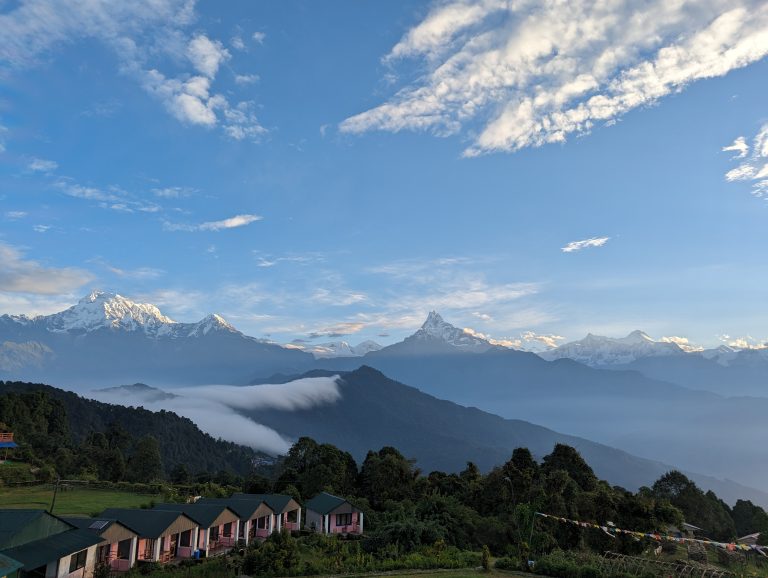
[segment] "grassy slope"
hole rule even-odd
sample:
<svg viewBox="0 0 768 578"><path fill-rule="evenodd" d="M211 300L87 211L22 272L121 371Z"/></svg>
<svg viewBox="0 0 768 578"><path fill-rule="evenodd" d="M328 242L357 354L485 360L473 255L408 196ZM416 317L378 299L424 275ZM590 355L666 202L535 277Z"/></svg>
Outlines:
<svg viewBox="0 0 768 578"><path fill-rule="evenodd" d="M75 488L63 491L59 491L53 513L57 515L90 515L100 512L109 507L135 508L147 503L158 497L146 494L137 494L112 490L90 489ZM6 487L0 488L0 508L25 508L46 509L50 507L54 488L50 485L42 486L10 488Z"/></svg>

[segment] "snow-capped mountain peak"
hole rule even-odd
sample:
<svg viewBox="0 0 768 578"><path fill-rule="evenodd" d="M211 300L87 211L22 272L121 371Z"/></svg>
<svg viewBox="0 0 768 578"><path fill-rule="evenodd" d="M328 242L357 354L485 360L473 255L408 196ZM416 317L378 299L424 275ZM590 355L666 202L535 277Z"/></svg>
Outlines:
<svg viewBox="0 0 768 578"><path fill-rule="evenodd" d="M480 352L487 350L494 347L489 341L478 335L463 329L454 326L444 320L440 314L435 311L431 311L420 329L408 339L422 341L439 340L465 351Z"/></svg>
<svg viewBox="0 0 768 578"><path fill-rule="evenodd" d="M677 355L686 353L678 344L670 341L656 341L643 331L635 330L625 337L615 338L595 335L590 333L584 339L564 344L558 347L540 354L540 356L548 360L567 358L595 367L625 365L644 357Z"/></svg>
<svg viewBox="0 0 768 578"><path fill-rule="evenodd" d="M382 349L381 345L371 340L367 340L355 346L350 345L347 341L340 341L318 344L306 349L317 358L344 357L357 357L362 356L370 352Z"/></svg>
<svg viewBox="0 0 768 578"><path fill-rule="evenodd" d="M199 322L192 325L192 328L189 334L191 336L207 335L210 331L221 330L233 332L238 332L235 328L222 317L219 315L214 313L207 316Z"/></svg>
<svg viewBox="0 0 768 578"><path fill-rule="evenodd" d="M49 330L55 332L88 332L103 328L120 329L131 331L142 330L147 333L154 334L161 333L176 323L173 319L163 315L157 307L151 304L136 303L118 294L99 291L95 291L80 300L77 304L62 312L41 318L37 318L36 321L43 321Z"/></svg>

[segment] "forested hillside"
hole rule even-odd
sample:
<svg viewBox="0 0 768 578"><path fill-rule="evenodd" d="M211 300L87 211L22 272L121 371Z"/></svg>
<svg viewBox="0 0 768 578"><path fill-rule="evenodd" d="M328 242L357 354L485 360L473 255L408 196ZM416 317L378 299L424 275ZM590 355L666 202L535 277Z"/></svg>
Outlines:
<svg viewBox="0 0 768 578"><path fill-rule="evenodd" d="M39 384L0 381L0 421L7 430L13 432L22 447L20 455L54 469L59 476L89 476L107 480L145 482L168 475L181 465L191 473L215 473L221 471L247 476L255 462L270 458L248 448L214 438L204 433L190 420L167 411L154 412L143 409L107 404L83 398L74 393Z"/></svg>

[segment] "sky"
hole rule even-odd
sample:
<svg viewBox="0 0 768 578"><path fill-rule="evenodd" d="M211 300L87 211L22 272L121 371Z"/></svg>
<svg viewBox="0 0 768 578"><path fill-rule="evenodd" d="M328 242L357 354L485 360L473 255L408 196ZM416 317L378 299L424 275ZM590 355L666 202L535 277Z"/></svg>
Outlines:
<svg viewBox="0 0 768 578"><path fill-rule="evenodd" d="M707 347L730 342L757 346L767 340L768 236L768 3L748 0L645 1L421 0L234 1L152 0L118 3L101 0L0 0L0 313L50 314L68 307L95 288L155 304L177 321L191 322L215 311L247 334L302 346L337 340L393 342L413 332L433 309L458 326L532 349L595 333L618 337L640 328L655 337L679 337Z"/></svg>

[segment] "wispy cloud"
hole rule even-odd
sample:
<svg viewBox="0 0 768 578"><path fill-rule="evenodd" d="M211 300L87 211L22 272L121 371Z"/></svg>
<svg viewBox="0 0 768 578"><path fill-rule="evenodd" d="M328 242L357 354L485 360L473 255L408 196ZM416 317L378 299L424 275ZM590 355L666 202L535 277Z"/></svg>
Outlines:
<svg viewBox="0 0 768 578"><path fill-rule="evenodd" d="M196 225L172 223L168 222L164 224L165 229L171 231L175 231L198 232L202 231L217 232L223 230L237 228L245 226L263 219L261 216L252 214L240 214L232 217L216 221L204 222Z"/></svg>
<svg viewBox="0 0 768 578"><path fill-rule="evenodd" d="M39 172L48 173L54 171L58 168L58 163L54 161L37 158L33 158L27 165L29 170L35 172Z"/></svg>
<svg viewBox="0 0 768 578"><path fill-rule="evenodd" d="M586 0L565 3L509 2L505 0L451 0L436 2L425 18L405 34L383 61L393 67L405 58L420 59L426 71L394 94L387 102L345 120L339 127L345 132L427 130L442 135L457 133L470 123L480 123L474 142L464 152L469 156L495 151L510 151L564 141L569 135L585 133L602 124L610 124L628 111L651 104L699 79L717 77L761 59L768 53L768 5L758 0L666 1L596 3Z"/></svg>
<svg viewBox="0 0 768 578"><path fill-rule="evenodd" d="M103 267L108 271L118 277L124 279L143 280L156 279L164 275L165 271L156 268L148 267L140 267L133 269L120 268L113 265L101 258L95 258L89 261L95 263Z"/></svg>
<svg viewBox="0 0 768 578"><path fill-rule="evenodd" d="M8 211L4 214L6 219L12 220L16 220L21 219L27 216L28 214L27 212L23 211Z"/></svg>
<svg viewBox="0 0 768 578"><path fill-rule="evenodd" d="M253 84L259 81L260 79L259 75L255 74L236 74L235 77L235 83L242 85Z"/></svg>
<svg viewBox="0 0 768 578"><path fill-rule="evenodd" d="M727 181L746 181L751 184L752 194L757 197L768 199L768 124L764 124L753 139L751 148L744 137L737 138L734 144L722 149L724 151L739 151L734 159L745 159L735 168L727 172L725 176Z"/></svg>
<svg viewBox="0 0 768 578"><path fill-rule="evenodd" d="M561 248L562 252L570 253L580 251L587 248L594 247L600 247L606 244L611 237L594 237L592 238L575 241L569 243L565 246Z"/></svg>
<svg viewBox="0 0 768 578"><path fill-rule="evenodd" d="M267 36L265 32L257 31L252 34L252 37L255 42L259 44L263 44L265 41Z"/></svg>
<svg viewBox="0 0 768 578"><path fill-rule="evenodd" d="M146 201L114 185L105 188L99 187L82 185L64 176L55 181L54 185L67 196L88 201L96 202L101 208L128 213L156 213L161 211L161 207L153 202Z"/></svg>
<svg viewBox="0 0 768 578"><path fill-rule="evenodd" d="M764 349L768 348L768 338L762 339L757 339L750 335L742 336L738 337L725 334L719 336L719 340L729 346L738 349Z"/></svg>
<svg viewBox="0 0 768 578"><path fill-rule="evenodd" d="M741 136L736 138L732 144L722 148L722 152L733 152L737 153L733 158L742 158L746 157L749 152L749 146L746 142L745 137Z"/></svg>
<svg viewBox="0 0 768 578"><path fill-rule="evenodd" d="M197 192L195 188L185 187L173 186L175 187L153 188L152 192L156 197L164 199L174 199L185 198L191 196Z"/></svg>
<svg viewBox="0 0 768 578"><path fill-rule="evenodd" d="M35 261L25 259L22 252L18 249L10 245L0 243L0 291L24 293L42 295L59 295L73 291L81 287L94 278L88 271L76 268L58 268L45 266Z"/></svg>

